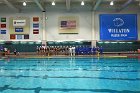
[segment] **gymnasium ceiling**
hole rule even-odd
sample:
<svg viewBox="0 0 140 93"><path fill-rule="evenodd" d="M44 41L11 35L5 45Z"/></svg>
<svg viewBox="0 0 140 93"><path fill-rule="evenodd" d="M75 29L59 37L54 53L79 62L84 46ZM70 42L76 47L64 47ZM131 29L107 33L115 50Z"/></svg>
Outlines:
<svg viewBox="0 0 140 93"><path fill-rule="evenodd" d="M10 9L11 10L19 12L20 11L24 8L27 7L38 8L38 10L42 11L46 11L46 9L51 9L51 8L55 9L55 6L52 7L51 3L53 2L51 1L55 1L56 5L56 6L60 7L64 6L62 7L67 11L71 11L73 8L80 7L81 1L84 1L85 3L85 5L81 7L86 7L90 10L93 11L97 11L102 8L99 7L104 6L104 8L110 7L110 5L109 5L112 0L4 0L0 0L0 8L3 8L3 6ZM111 6L111 8L117 11L120 11L127 7L132 5L137 6L139 6L140 8L140 0L113 0L114 2L114 6ZM27 6L24 6L22 5L24 1L25 2L27 3ZM56 8L57 10L57 7Z"/></svg>

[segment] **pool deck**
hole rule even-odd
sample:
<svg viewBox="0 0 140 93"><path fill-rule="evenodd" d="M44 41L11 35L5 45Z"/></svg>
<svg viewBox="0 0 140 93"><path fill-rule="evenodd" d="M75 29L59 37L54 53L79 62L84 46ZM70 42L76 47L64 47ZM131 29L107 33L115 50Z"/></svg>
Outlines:
<svg viewBox="0 0 140 93"><path fill-rule="evenodd" d="M31 54L30 53L28 54L23 53L23 54L16 55L12 54L3 56L0 57L3 58L57 58L55 57L60 58L64 58L79 57L86 57L101 58L140 58L140 54L136 53L132 53L128 54L124 53L125 54L121 53L123 54L116 54L118 53L113 54L109 54L97 55L78 55L74 56L66 55L51 55L49 56L45 55Z"/></svg>

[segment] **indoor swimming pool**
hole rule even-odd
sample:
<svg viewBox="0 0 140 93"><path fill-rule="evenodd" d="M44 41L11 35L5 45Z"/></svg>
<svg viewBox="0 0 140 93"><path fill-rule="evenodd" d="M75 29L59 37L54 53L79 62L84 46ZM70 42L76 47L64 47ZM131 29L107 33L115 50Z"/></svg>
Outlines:
<svg viewBox="0 0 140 93"><path fill-rule="evenodd" d="M7 59L1 59L0 62L0 93L140 93L140 60L135 58L100 58L82 57L80 58L71 57L67 58L23 58L13 59L15 58Z"/></svg>

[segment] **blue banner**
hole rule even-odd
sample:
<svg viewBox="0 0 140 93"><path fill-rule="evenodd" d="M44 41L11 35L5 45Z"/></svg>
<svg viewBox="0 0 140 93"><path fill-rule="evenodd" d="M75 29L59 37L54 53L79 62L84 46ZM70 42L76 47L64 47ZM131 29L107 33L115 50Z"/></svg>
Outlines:
<svg viewBox="0 0 140 93"><path fill-rule="evenodd" d="M6 34L6 30L1 30L1 34Z"/></svg>
<svg viewBox="0 0 140 93"><path fill-rule="evenodd" d="M100 40L136 40L138 39L137 26L137 15L135 14L101 14L100 17Z"/></svg>
<svg viewBox="0 0 140 93"><path fill-rule="evenodd" d="M39 23L34 23L33 26L33 28L39 28Z"/></svg>
<svg viewBox="0 0 140 93"><path fill-rule="evenodd" d="M15 32L23 32L23 28L15 28Z"/></svg>
<svg viewBox="0 0 140 93"><path fill-rule="evenodd" d="M16 39L23 39L23 35L16 35Z"/></svg>

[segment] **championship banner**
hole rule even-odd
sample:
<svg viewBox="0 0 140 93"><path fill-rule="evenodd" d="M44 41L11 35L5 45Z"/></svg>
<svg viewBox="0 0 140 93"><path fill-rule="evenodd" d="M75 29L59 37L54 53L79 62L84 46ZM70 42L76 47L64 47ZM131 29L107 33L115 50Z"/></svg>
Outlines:
<svg viewBox="0 0 140 93"><path fill-rule="evenodd" d="M33 28L39 28L39 23L33 23Z"/></svg>
<svg viewBox="0 0 140 93"><path fill-rule="evenodd" d="M24 39L29 39L29 35L27 34L28 35L24 35Z"/></svg>
<svg viewBox="0 0 140 93"><path fill-rule="evenodd" d="M24 39L24 35L16 35L16 39Z"/></svg>
<svg viewBox="0 0 140 93"><path fill-rule="evenodd" d="M137 26L137 15L135 14L101 14L100 17L100 40L136 40L138 39Z"/></svg>
<svg viewBox="0 0 140 93"><path fill-rule="evenodd" d="M1 22L6 22L6 17L2 17L1 20Z"/></svg>
<svg viewBox="0 0 140 93"><path fill-rule="evenodd" d="M39 29L33 29L33 34L39 34Z"/></svg>
<svg viewBox="0 0 140 93"><path fill-rule="evenodd" d="M1 17L0 28L0 34L6 34L7 30L7 28L6 17Z"/></svg>
<svg viewBox="0 0 140 93"><path fill-rule="evenodd" d="M6 24L1 24L1 28L6 28Z"/></svg>
<svg viewBox="0 0 140 93"><path fill-rule="evenodd" d="M10 39L16 39L16 35L14 34L10 34Z"/></svg>
<svg viewBox="0 0 140 93"><path fill-rule="evenodd" d="M6 34L6 30L1 30L1 34Z"/></svg>
<svg viewBox="0 0 140 93"><path fill-rule="evenodd" d="M33 17L33 22L39 22L39 17Z"/></svg>
<svg viewBox="0 0 140 93"><path fill-rule="evenodd" d="M39 17L33 17L33 34L39 34Z"/></svg>

